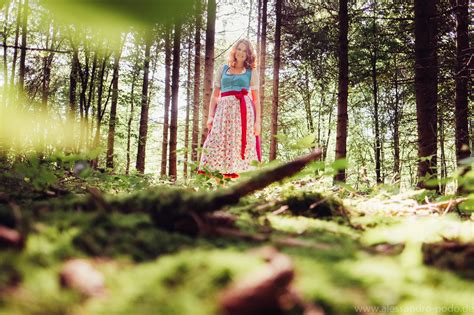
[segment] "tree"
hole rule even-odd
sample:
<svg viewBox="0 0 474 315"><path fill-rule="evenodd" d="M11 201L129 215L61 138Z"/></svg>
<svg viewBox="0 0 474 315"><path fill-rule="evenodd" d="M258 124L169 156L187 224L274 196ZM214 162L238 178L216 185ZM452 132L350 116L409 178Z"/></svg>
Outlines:
<svg viewBox="0 0 474 315"><path fill-rule="evenodd" d="M167 163L168 159L168 150L169 140L169 113L171 89L170 85L171 69L171 53L172 55L171 46L171 40L170 42L171 31L169 27L167 27L165 33L165 67L164 106L164 112L163 133L162 148L161 171L161 177L166 176Z"/></svg>
<svg viewBox="0 0 474 315"><path fill-rule="evenodd" d="M192 42L191 35L188 39L187 58L187 79L185 84L186 86L186 106L185 129L184 152L183 174L186 178L188 174L188 168L189 146L189 132L191 100L191 55L192 49L191 51Z"/></svg>
<svg viewBox="0 0 474 315"><path fill-rule="evenodd" d="M149 76L150 52L151 45L152 43L151 34L147 31L145 35L145 50L143 72L143 78L141 100L141 111L139 129L139 135L137 151L137 156L136 167L137 171L143 174L145 169L145 163L146 147L148 127L148 117L149 107L148 98Z"/></svg>
<svg viewBox="0 0 474 315"><path fill-rule="evenodd" d="M170 135L169 158L169 176L174 180L176 180L177 174L177 155L176 151L177 147L177 131L178 127L177 123L178 119L179 76L180 58L181 25L181 22L176 22L175 25L173 41L173 57L172 80L172 85L170 125Z"/></svg>
<svg viewBox="0 0 474 315"><path fill-rule="evenodd" d="M20 60L20 64L19 83L20 91L24 92L24 85L26 69L26 64L25 66L26 58L26 42L27 32L28 18L29 0L24 0L23 7L22 22L21 43Z"/></svg>
<svg viewBox="0 0 474 315"><path fill-rule="evenodd" d="M118 97L119 65L121 52L121 48L115 50L114 53L113 78L112 95L110 112L109 123L107 150L106 167L113 169L114 167L114 148L115 138L116 118Z"/></svg>
<svg viewBox="0 0 474 315"><path fill-rule="evenodd" d="M207 136L208 131L207 127L207 123L210 99L211 97L213 77L214 59L215 28L216 12L216 0L208 0L207 13L206 39L205 54L205 60L203 96L203 115L202 122L201 147Z"/></svg>
<svg viewBox="0 0 474 315"><path fill-rule="evenodd" d="M4 105L6 105L8 94L8 65L7 56L8 58L7 52L8 24L9 12L10 6L10 2L9 0L5 6L5 18L3 30L3 38L2 42L3 46L3 69L4 91L4 96L3 94Z"/></svg>
<svg viewBox="0 0 474 315"><path fill-rule="evenodd" d="M470 51L469 38L469 27L470 23L469 4L469 0L450 0L455 10L456 20L456 53L457 59L455 79L456 88L455 111L455 131L456 153L457 163L470 156L468 120L469 115L468 100L469 64Z"/></svg>
<svg viewBox="0 0 474 315"><path fill-rule="evenodd" d="M436 19L437 12L436 7L438 0L415 0L414 4L415 18L415 81L417 122L418 136L418 174L419 178L418 183L419 187L434 187L426 184L426 180L432 178L436 178L437 170L437 106L438 84L438 74L437 53L436 49L437 43L437 23Z"/></svg>
<svg viewBox="0 0 474 315"><path fill-rule="evenodd" d="M279 76L280 64L281 34L281 30L282 0L276 0L275 9L276 18L275 31L275 39L274 58L273 63L274 67L273 88L272 107L271 118L271 135L270 154L269 159L270 161L276 159L277 151L277 140L276 136L278 131L278 110L279 94L278 96L279 88Z"/></svg>
<svg viewBox="0 0 474 315"><path fill-rule="evenodd" d="M194 52L194 78L193 101L193 117L191 153L191 160L196 163L197 160L197 152L199 137L199 125L200 93L201 61L201 37L202 17L201 0L195 0L195 21Z"/></svg>
<svg viewBox="0 0 474 315"><path fill-rule="evenodd" d="M15 30L14 51L12 64L10 80L10 85L12 90L13 90L15 82L14 80L15 76L16 66L18 54L18 48L17 50L19 38L19 32L21 22L22 8L21 0L18 0L17 11L16 23Z"/></svg>
<svg viewBox="0 0 474 315"><path fill-rule="evenodd" d="M335 156L336 160L346 158L347 150L347 139L348 119L348 115L347 111L348 107L348 83L349 85L348 73L348 0L339 0L339 38L338 42L339 46L338 51L339 62L338 93L337 127L336 136L336 154ZM334 177L335 181L345 182L346 178L346 174L345 169L340 169Z"/></svg>
<svg viewBox="0 0 474 315"><path fill-rule="evenodd" d="M100 144L101 132L101 127L104 115L106 111L107 103L103 104L104 87L104 83L106 74L106 69L108 74L108 69L107 65L111 55L113 51L109 50L104 52L101 59L101 64L99 72L99 81L97 95L96 126L96 130L94 138L94 142L93 147L98 148ZM98 166L98 156L92 162L92 167L97 168ZM112 83L113 85L113 78ZM109 91L110 94L110 88Z"/></svg>
<svg viewBox="0 0 474 315"><path fill-rule="evenodd" d="M259 44L260 49L259 64L259 97L260 95L259 103L261 108L262 122L263 120L264 105L265 95L265 78L266 56L266 44L267 22L267 4L268 0L262 0L262 10L261 31L260 46Z"/></svg>
<svg viewBox="0 0 474 315"><path fill-rule="evenodd" d="M127 149L126 174L129 174L130 163L131 159L130 154L131 156L131 135L132 123L134 114L135 100L135 93L136 81L138 76L140 72L140 68L138 64L134 64L132 76L131 90L130 95L130 109L128 121L127 126Z"/></svg>

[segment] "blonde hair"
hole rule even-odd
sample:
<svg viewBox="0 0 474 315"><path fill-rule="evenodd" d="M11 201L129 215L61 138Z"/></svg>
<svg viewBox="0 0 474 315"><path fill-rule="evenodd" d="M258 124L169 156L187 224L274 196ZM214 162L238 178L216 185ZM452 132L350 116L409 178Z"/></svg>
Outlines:
<svg viewBox="0 0 474 315"><path fill-rule="evenodd" d="M237 47L242 43L246 46L247 53L247 57L244 63L245 68L252 69L256 68L257 63L257 59L255 51L250 41L246 39L239 39L232 48L229 54L228 59L228 65L232 67L234 67L237 61L235 55Z"/></svg>

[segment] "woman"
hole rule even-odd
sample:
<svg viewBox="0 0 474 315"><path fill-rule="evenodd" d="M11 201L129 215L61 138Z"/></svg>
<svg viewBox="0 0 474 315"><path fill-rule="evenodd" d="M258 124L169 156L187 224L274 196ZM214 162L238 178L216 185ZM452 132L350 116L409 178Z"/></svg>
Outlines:
<svg viewBox="0 0 474 315"><path fill-rule="evenodd" d="M204 144L198 172L203 174L206 170L217 171L227 177L233 178L238 177L240 172L251 169L251 162L255 160L261 161L261 157L259 137L261 130L260 105L258 101L258 76L256 68L256 56L250 41L241 38L233 47L229 55L228 63L221 66L217 73L213 92L209 106L209 114L207 124L209 132Z"/></svg>

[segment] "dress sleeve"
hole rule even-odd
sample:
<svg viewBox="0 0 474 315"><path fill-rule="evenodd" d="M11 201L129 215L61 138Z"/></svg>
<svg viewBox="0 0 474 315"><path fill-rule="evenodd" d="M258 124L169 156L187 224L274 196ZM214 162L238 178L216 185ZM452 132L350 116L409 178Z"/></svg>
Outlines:
<svg viewBox="0 0 474 315"><path fill-rule="evenodd" d="M259 86L259 78L257 70L257 68L253 68L251 74L250 89L253 90L258 90Z"/></svg>
<svg viewBox="0 0 474 315"><path fill-rule="evenodd" d="M222 74L224 66L225 65L221 65L218 69L214 77L215 77L214 83L214 87L216 88L220 88L221 86L221 82Z"/></svg>

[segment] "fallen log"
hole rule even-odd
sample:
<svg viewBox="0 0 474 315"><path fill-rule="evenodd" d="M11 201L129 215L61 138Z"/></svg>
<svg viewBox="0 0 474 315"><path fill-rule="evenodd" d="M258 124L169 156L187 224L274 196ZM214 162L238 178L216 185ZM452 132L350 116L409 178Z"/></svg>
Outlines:
<svg viewBox="0 0 474 315"><path fill-rule="evenodd" d="M213 213L225 206L238 203L242 197L299 172L310 162L318 159L322 153L321 149L316 149L312 153L289 162L269 169L263 170L253 177L227 188L218 190L214 192L197 192L193 190L178 188L171 188L167 186L157 187L122 196L108 196L101 193L98 189L90 188L89 195L85 198L73 200L68 206L80 210L90 211L101 209L106 213L113 211L118 211L124 213L132 213L141 212L149 214L156 227L169 231L175 231L190 235L195 235L206 232L207 228L218 220ZM38 204L36 212L49 211L51 204ZM56 206L64 208L64 204Z"/></svg>

